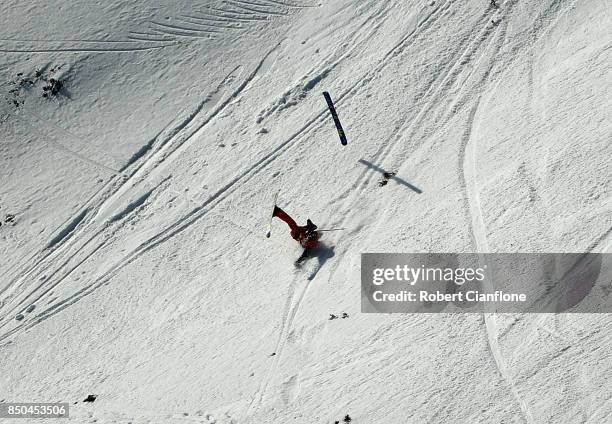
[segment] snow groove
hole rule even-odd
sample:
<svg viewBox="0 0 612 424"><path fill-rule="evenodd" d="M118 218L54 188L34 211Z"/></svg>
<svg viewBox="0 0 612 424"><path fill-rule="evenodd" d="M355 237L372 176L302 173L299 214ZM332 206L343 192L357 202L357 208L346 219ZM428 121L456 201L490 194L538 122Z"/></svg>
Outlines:
<svg viewBox="0 0 612 424"><path fill-rule="evenodd" d="M34 113L22 110L20 115L25 115L30 119L21 119L21 122L33 129L37 133L41 135L51 146L81 161L112 175L116 175L121 173L117 165L117 160L106 153L101 153L89 144L83 142L77 137L73 135L68 131L48 122ZM93 151L97 157L103 157L111 159L113 163L109 165L92 159L68 147L58 140L66 138L70 139L72 145L80 146L85 150Z"/></svg>
<svg viewBox="0 0 612 424"><path fill-rule="evenodd" d="M247 408L247 415L255 413L261 407L270 383L277 374L277 369L286 345L290 333L293 328L296 316L299 311L316 275L320 271L322 264L318 263L310 273L306 279L299 269L295 278L289 284L289 294L283 310L279 335L275 347L275 355L266 375L262 380L259 388L253 397ZM295 287L301 279L303 286L296 296L296 291Z"/></svg>
<svg viewBox="0 0 612 424"><path fill-rule="evenodd" d="M274 150L266 155L211 196L203 203L194 209L184 217L142 243L93 282L59 304L54 305L41 313L33 320L23 324L16 328L27 329L75 303L83 297L94 291L101 285L118 273L121 269L152 249L183 231L205 215L236 190L239 182L244 183L249 180L276 159L309 131L325 120L326 112L324 107L319 113ZM268 58L268 56L279 47L275 46L262 60L252 73L235 92L204 121L196 130L201 128L228 105L234 98L248 86ZM338 97L337 102L349 96L367 84L373 77L359 80L346 91ZM381 61L375 69L366 75L376 75L387 65L388 61ZM151 156L130 175L129 180L151 160ZM16 329L14 329L0 337L0 341L12 334ZM179 132L182 127L173 131L173 136ZM391 49L398 49L402 43L396 45ZM426 17L427 21L435 12L434 11ZM87 243L97 236L98 231ZM189 138L196 132L190 132ZM120 186L125 186L126 180Z"/></svg>
<svg viewBox="0 0 612 424"><path fill-rule="evenodd" d="M51 240L47 243L46 249L50 249L71 237L78 225L84 220L88 213L88 209L85 209L80 213L65 227Z"/></svg>
<svg viewBox="0 0 612 424"><path fill-rule="evenodd" d="M37 303L48 293L54 289L83 264L104 248L116 233L123 227L124 223L118 223L129 215L135 215L153 193L160 190L169 179L165 178L159 185L130 203L119 212L109 218L103 226L96 231L77 248L76 252L67 253L59 266L39 279L40 283L31 289L8 311L2 311L7 317L22 309L28 304ZM65 309L62 306L76 295L91 287L86 286L71 296L52 305L35 316L33 320L24 325L13 328L0 336L0 340L5 338L24 328L29 328L45 320L48 311ZM100 236L105 236L84 256L80 253ZM6 327L11 321L6 320L0 324L0 328ZM19 288L19 293L24 293L26 289L22 284ZM45 271L43 264L39 262L41 272ZM69 267L75 257L77 262ZM56 280L52 279L58 275L60 276Z"/></svg>
<svg viewBox="0 0 612 424"><path fill-rule="evenodd" d="M172 24L168 24L155 21L151 21L151 31L153 31L165 35L171 35L176 36L200 38L205 37L210 37L210 34L216 34L222 31L211 29L195 28L184 25Z"/></svg>
<svg viewBox="0 0 612 424"><path fill-rule="evenodd" d="M232 187L241 180L247 181L274 160L291 146L294 141L301 135L312 129L314 124L322 122L321 118L325 116L326 112L324 108L320 113L308 122L287 140L221 189L200 206L195 209L180 221L170 226L159 234L144 242L111 269L91 286L96 286L116 274L119 270L151 249L167 240L190 226L233 192L236 188ZM253 74L243 85L238 91L239 92L246 87L263 64L269 54L262 61ZM346 92L338 99L340 99L362 86L362 84L356 83ZM233 97L225 102L221 109L231 101ZM387 64L382 63L377 71L378 71ZM82 295L86 295L89 292L84 290Z"/></svg>
<svg viewBox="0 0 612 424"><path fill-rule="evenodd" d="M462 142L463 148L463 176L470 213L472 220L471 226L475 244L481 262L486 262L482 254L489 252L486 231L477 182L476 159L476 146L473 135L473 130L480 101L479 97L471 109ZM517 403L526 422L530 424L535 422L526 402L522 397L509 370L508 366L499 346L498 335L495 313L483 313L489 347L499 372L507 383ZM487 279L486 283L488 292L493 290L493 283Z"/></svg>
<svg viewBox="0 0 612 424"><path fill-rule="evenodd" d="M470 35L463 38L454 51L447 65L436 75L432 78L432 82L426 88L423 98L428 100L422 104L414 119L407 119L404 125L395 129L368 160L381 164L393 153L395 157L404 157L403 152L397 152L398 142L403 139L412 141L425 120L429 118L430 113L439 104L439 100L446 92L452 84L452 77L457 75L456 67L474 39L475 27L470 30ZM349 210L355 202L362 198L362 192L366 189L369 179L373 172L371 168L365 168L357 179L342 193L338 199L343 201L339 207L341 211ZM385 58L396 58L402 50L404 44L410 39L410 35L415 34L416 29L412 29L406 37L386 54ZM337 222L333 222L332 226L344 226L349 214L337 214L346 217ZM435 12L431 12L416 26L418 27L431 19ZM486 12L478 20L476 25L486 25ZM437 10L445 11L448 9L446 4L441 4ZM404 150L409 147L415 148L411 143L409 146L404 146ZM384 60L384 65L389 64L388 60ZM337 102L341 101L344 96L341 96ZM467 43L468 47L464 47Z"/></svg>
<svg viewBox="0 0 612 424"><path fill-rule="evenodd" d="M169 125L160 131L157 136L137 152L120 171L108 167L108 170L115 176L106 186L101 188L86 201L85 208L95 212L88 215L87 222L82 223L80 233L88 232L91 227L99 226L91 236L81 243L80 234L73 234L70 238L70 243L63 243L51 251L45 250L34 263L25 271L16 276L16 280L1 291L5 292L8 288L19 288L36 273L47 281L54 276L94 240L105 232L107 226L101 214L102 209L115 198L120 198L125 192L124 188L137 177L139 173L159 155L167 144L174 144L177 134L181 135L181 130L188 127L200 113L203 109L204 104L210 101L215 101L216 97L221 94L221 89L232 75L238 68L234 68L211 95L207 96L198 106L195 111L190 113L187 117L171 130ZM68 254L68 259L64 260L55 270L49 274L48 268L45 263L78 244L80 244L76 251ZM132 189L138 184L150 185L145 179L147 174L131 184ZM79 159L89 162L106 170L107 167L79 155ZM39 285L33 292L43 287ZM61 226L54 231L60 230ZM147 156L149 151L153 152ZM105 239L104 244L109 239Z"/></svg>
<svg viewBox="0 0 612 424"><path fill-rule="evenodd" d="M289 290L283 310L281 321L280 331L275 345L274 352L275 355L266 375L261 379L259 387L248 406L246 413L248 415L255 413L260 408L268 386L276 371L280 355L281 355L288 332L288 324L293 321L292 312L296 307L292 305L295 299L295 289L297 281L295 277L289 285ZM302 293L306 291L306 286L302 289Z"/></svg>
<svg viewBox="0 0 612 424"><path fill-rule="evenodd" d="M44 39L0 39L0 52L11 53L43 53L62 52L125 53L141 51L155 50L175 44L169 40L146 40L154 43L143 44L140 40L133 40L129 38L125 40L89 39L58 39L54 40Z"/></svg>
<svg viewBox="0 0 612 424"><path fill-rule="evenodd" d="M145 23L145 29L132 31L128 35L128 39L136 41L154 42L175 41L182 39L194 40L203 39L212 39L230 35L236 30L246 29L246 25L253 24L284 16L303 8L315 6L307 5L301 5L280 1L262 0L262 2L242 0L217 0L199 10L197 9L184 12L176 17L165 17L164 23L158 18Z"/></svg>
<svg viewBox="0 0 612 424"><path fill-rule="evenodd" d="M288 12L279 11L265 10L258 9L254 7L254 3L250 3L238 0L227 0L229 4L239 9L241 9L254 14L264 15L284 15Z"/></svg>
<svg viewBox="0 0 612 424"><path fill-rule="evenodd" d="M55 313L74 303L84 296L92 292L123 267L134 260L142 254L186 228L208 212L207 206L212 203L213 207L227 195L226 191L242 178L254 169L258 169L256 165L228 184L181 220L172 224L164 230L141 244L129 254L99 278L59 304L54 305L41 313L35 319L0 336L0 340L7 337L19 328L27 328L43 321ZM255 69L231 95L208 116L204 122L197 125L196 129L190 132L187 139L209 122L240 94L251 82L261 67L265 64L267 58L279 47L276 46L266 54ZM169 139L171 139L190 123L199 112L196 112L178 127L173 130ZM85 243L83 247L87 245L105 230L105 226L98 230ZM151 155L146 161L130 174L130 180L147 163L151 161ZM99 211L104 203L108 202L113 197L119 194L117 190L112 196L104 199L97 209ZM54 275L67 265L71 257L50 275ZM85 259L79 262L78 267L93 254L89 253ZM95 249L96 251L106 243L107 239ZM73 267L61 280L77 268ZM123 187L128 180L124 180L119 188ZM0 328L5 327L6 323L0 324Z"/></svg>

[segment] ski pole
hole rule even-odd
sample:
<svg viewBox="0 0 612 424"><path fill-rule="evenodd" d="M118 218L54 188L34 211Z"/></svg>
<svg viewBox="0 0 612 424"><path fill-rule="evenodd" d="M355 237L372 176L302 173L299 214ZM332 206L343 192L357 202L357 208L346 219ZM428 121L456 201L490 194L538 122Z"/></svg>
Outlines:
<svg viewBox="0 0 612 424"><path fill-rule="evenodd" d="M344 230L347 228L335 228L331 229L318 229L315 231L335 231Z"/></svg>

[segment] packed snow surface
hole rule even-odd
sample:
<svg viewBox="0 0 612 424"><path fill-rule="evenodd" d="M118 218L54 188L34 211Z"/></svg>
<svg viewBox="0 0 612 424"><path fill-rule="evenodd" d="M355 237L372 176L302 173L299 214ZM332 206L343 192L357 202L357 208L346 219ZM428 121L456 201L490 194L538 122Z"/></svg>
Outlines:
<svg viewBox="0 0 612 424"><path fill-rule="evenodd" d="M496 7L487 0L226 0L50 1L0 2L0 402L70 402L73 423L334 423L349 414L353 423L600 423L612 421L612 323L608 314L417 314L360 314L360 252L609 252L612 235L612 2L608 0L498 0ZM302 252L281 221L273 221L271 239L264 238L273 195L280 189L279 205L303 225L308 217L322 228L346 228L324 233L322 249L299 268L292 263ZM330 91L349 142L342 147L321 92ZM386 185L379 185L385 172L395 172ZM89 393L98 396L94 403L82 403Z"/></svg>

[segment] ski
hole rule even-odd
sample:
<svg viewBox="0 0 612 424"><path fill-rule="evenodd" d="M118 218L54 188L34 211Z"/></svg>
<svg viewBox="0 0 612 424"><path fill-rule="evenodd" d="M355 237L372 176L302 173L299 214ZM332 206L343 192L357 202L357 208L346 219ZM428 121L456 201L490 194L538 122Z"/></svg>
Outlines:
<svg viewBox="0 0 612 424"><path fill-rule="evenodd" d="M318 229L316 230L322 232L325 231L337 231L344 230L347 228L334 228L330 229Z"/></svg>
<svg viewBox="0 0 612 424"><path fill-rule="evenodd" d="M274 216L274 210L276 206L277 200L280 190L279 190L274 194L273 198L273 202L272 207L269 218L267 229L266 237L270 239L271 234L271 230L272 220Z"/></svg>
<svg viewBox="0 0 612 424"><path fill-rule="evenodd" d="M334 105L330 95L326 90L323 94L327 103L328 107L333 119L342 145L347 146L347 139L344 132L342 127Z"/></svg>

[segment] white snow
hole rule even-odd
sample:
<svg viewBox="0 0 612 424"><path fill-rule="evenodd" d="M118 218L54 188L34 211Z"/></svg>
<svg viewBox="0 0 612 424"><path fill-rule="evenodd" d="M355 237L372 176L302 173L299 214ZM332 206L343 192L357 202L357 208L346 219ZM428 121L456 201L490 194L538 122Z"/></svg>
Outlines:
<svg viewBox="0 0 612 424"><path fill-rule="evenodd" d="M499 0L495 9L487 1L416 0L229 0L49 1L1 2L0 8L0 402L70 402L73 423L332 423L349 413L355 423L600 423L612 421L611 321L608 314L454 315L360 314L360 252L609 252L612 235L612 3L608 0ZM323 234L324 252L297 270L292 263L302 253L282 222L274 220L271 239L265 237L270 198L280 188L280 205L302 225L308 217L322 228L347 228ZM341 146L321 92L330 91L350 143ZM65 85L59 95L43 98L43 78L58 77ZM377 185L385 170L398 173L384 186ZM82 403L89 393L98 395L95 403Z"/></svg>

